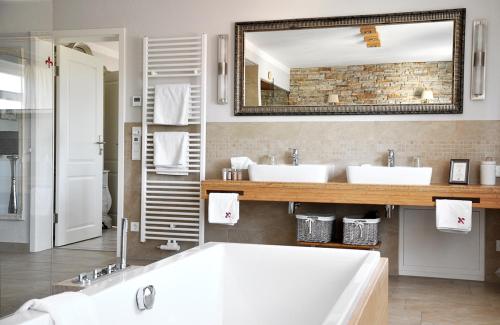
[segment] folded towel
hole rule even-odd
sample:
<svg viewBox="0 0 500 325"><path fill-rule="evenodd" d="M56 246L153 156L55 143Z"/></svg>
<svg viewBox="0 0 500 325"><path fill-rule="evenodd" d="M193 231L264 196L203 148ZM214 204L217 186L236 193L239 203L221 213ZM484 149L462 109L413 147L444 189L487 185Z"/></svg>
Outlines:
<svg viewBox="0 0 500 325"><path fill-rule="evenodd" d="M172 175L188 175L189 151L189 133L185 132L154 132L154 165L157 174Z"/></svg>
<svg viewBox="0 0 500 325"><path fill-rule="evenodd" d="M29 310L33 310L48 313L55 325L65 325L69 324L74 325L95 325L100 323L98 316L97 309L92 299L88 295L78 292L66 292L41 299L33 299L26 302L19 308L17 312L23 312Z"/></svg>
<svg viewBox="0 0 500 325"><path fill-rule="evenodd" d="M249 158L247 157L232 157L230 158L231 164L231 168L234 169L248 169L248 166L256 163Z"/></svg>
<svg viewBox="0 0 500 325"><path fill-rule="evenodd" d="M213 223L222 224L232 225L236 224L239 218L239 201L237 193L209 193L209 223Z"/></svg>
<svg viewBox="0 0 500 325"><path fill-rule="evenodd" d="M164 84L155 86L154 109L154 124L173 125L188 125L188 113L190 97L190 84Z"/></svg>
<svg viewBox="0 0 500 325"><path fill-rule="evenodd" d="M472 207L472 201L452 200L436 200L436 226L438 230L446 232L461 233L467 233L471 231Z"/></svg>

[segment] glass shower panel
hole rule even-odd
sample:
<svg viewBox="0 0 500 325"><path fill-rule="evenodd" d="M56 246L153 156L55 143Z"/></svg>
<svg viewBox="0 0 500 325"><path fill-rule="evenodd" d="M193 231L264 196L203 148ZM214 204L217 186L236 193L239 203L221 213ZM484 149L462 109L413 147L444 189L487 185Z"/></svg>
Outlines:
<svg viewBox="0 0 500 325"><path fill-rule="evenodd" d="M52 253L49 249L52 245L54 152L53 147L54 106L53 102L54 86L53 42L51 37L24 35L17 36L0 34L0 318L14 311L26 300L46 296L52 294L52 284L50 274L46 272L52 268Z"/></svg>
<svg viewBox="0 0 500 325"><path fill-rule="evenodd" d="M0 47L0 216L10 219L22 219L22 174L22 160L20 159L23 154L22 139L25 103L25 60L26 50L18 40L17 46L7 47Z"/></svg>
<svg viewBox="0 0 500 325"><path fill-rule="evenodd" d="M26 35L16 36L0 36L0 242L32 244L31 249L35 243L30 243L30 230L32 238L35 223L30 225L30 219L43 215L52 218L53 186L53 95L54 91L53 82L54 66L52 37Z"/></svg>
<svg viewBox="0 0 500 325"><path fill-rule="evenodd" d="M52 294L52 266L53 211L54 148L54 75L55 65L52 35L53 9L52 0L34 1L0 1L0 211L0 324L2 317L14 312L26 301L33 298L41 298Z"/></svg>

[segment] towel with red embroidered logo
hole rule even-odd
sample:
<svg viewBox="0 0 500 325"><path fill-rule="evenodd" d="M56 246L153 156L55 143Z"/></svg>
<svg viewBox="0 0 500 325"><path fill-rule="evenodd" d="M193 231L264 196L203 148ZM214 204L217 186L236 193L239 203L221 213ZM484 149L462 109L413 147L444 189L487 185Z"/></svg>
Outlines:
<svg viewBox="0 0 500 325"><path fill-rule="evenodd" d="M209 202L208 217L209 223L214 223L221 224L232 225L236 224L239 218L239 197L238 193L209 193Z"/></svg>
<svg viewBox="0 0 500 325"><path fill-rule="evenodd" d="M472 201L456 200L436 200L436 228L441 231L456 233L467 233L471 231L472 217Z"/></svg>

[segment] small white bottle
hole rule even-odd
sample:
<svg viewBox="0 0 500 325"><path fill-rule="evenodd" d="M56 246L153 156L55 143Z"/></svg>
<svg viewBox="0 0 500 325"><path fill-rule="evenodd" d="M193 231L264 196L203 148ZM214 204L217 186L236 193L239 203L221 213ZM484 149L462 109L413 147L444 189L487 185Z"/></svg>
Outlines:
<svg viewBox="0 0 500 325"><path fill-rule="evenodd" d="M481 185L495 185L496 183L496 161L492 158L487 158L486 160L481 162L480 169L480 181Z"/></svg>

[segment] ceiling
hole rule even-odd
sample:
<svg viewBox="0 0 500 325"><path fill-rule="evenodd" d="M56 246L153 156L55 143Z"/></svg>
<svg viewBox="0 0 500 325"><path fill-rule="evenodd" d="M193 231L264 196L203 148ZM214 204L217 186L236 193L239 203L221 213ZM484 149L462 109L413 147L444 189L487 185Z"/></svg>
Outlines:
<svg viewBox="0 0 500 325"><path fill-rule="evenodd" d="M251 42L255 46L289 68L331 66L410 62L447 61L451 61L453 52L453 22L449 21L437 22L387 25L376 25L382 45L378 48L367 48L358 27L345 27L318 29L309 29L282 31L256 32L245 33L245 40Z"/></svg>

